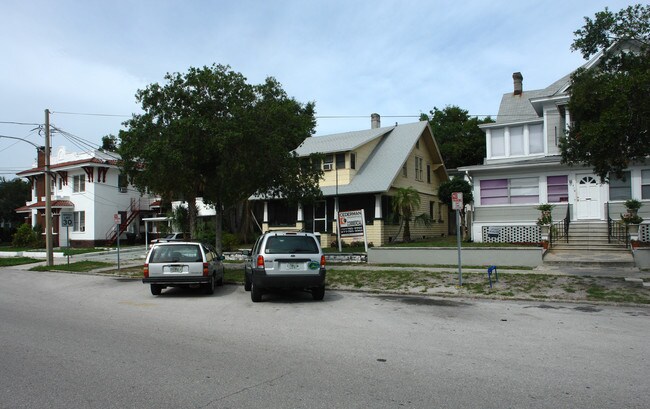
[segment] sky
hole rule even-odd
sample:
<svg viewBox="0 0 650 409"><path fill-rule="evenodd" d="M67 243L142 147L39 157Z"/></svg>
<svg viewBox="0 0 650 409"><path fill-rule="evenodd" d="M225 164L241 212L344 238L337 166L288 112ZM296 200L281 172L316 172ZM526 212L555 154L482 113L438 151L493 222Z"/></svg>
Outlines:
<svg viewBox="0 0 650 409"><path fill-rule="evenodd" d="M0 176L11 180L19 170L29 169L37 158L34 145L44 145L44 137L37 128L45 122L45 109L51 110L50 124L89 143L88 146L56 132L52 137L52 147L65 146L68 152L100 147L102 135L117 135L124 121L141 110L135 98L136 91L154 83L163 83L166 72L186 73L189 68L223 64L244 75L251 84L260 84L268 77L275 77L289 95L300 102L315 102L317 121L315 136L370 128L370 114L380 113L382 126L415 122L421 113L455 104L475 116L496 115L502 94L512 91L512 72L522 72L524 90L544 88L586 62L579 53L570 50L575 31L583 26L585 16L592 18L606 7L615 12L635 2L590 0L490 0L369 1L361 0L274 0L94 1L0 0ZM1 137L23 138L29 142Z"/></svg>

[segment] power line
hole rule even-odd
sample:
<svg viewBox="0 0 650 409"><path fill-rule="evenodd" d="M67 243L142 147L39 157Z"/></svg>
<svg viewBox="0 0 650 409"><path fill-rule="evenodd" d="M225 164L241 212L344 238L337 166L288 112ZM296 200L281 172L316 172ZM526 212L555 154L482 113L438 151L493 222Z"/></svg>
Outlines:
<svg viewBox="0 0 650 409"><path fill-rule="evenodd" d="M13 121L0 121L0 124L5 124L20 125L35 126L39 126L42 124L34 123L19 122Z"/></svg>
<svg viewBox="0 0 650 409"><path fill-rule="evenodd" d="M52 111L51 114L77 115L82 116L89 116L110 117L120 117L129 118L132 116L130 115L115 114L95 113L86 113L74 112L56 111Z"/></svg>

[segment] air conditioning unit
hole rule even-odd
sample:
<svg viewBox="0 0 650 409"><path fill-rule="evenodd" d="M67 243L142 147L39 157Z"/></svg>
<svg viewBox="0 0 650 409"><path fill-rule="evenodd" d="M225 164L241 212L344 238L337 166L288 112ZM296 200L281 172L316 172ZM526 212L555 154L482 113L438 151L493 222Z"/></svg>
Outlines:
<svg viewBox="0 0 650 409"><path fill-rule="evenodd" d="M331 163L324 163L323 167L324 171L331 171L333 167L333 164Z"/></svg>

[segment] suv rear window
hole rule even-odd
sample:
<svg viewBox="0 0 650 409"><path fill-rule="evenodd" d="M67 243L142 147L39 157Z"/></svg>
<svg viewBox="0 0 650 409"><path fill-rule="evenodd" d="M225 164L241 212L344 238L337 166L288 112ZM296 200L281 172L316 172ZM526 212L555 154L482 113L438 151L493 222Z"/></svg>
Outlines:
<svg viewBox="0 0 650 409"><path fill-rule="evenodd" d="M305 236L272 236L267 239L265 253L268 254L285 254L292 253L309 254L320 253L316 242L311 237Z"/></svg>
<svg viewBox="0 0 650 409"><path fill-rule="evenodd" d="M202 256L198 245L182 245L163 245L154 247L149 262L152 263L179 262L202 262Z"/></svg>

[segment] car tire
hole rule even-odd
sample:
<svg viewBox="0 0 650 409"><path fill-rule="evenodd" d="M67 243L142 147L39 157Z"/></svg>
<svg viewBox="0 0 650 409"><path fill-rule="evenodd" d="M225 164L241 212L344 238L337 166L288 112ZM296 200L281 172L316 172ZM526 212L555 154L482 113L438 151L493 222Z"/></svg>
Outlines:
<svg viewBox="0 0 650 409"><path fill-rule="evenodd" d="M252 286L251 282L249 278L245 276L245 278L244 287L245 291L251 291L251 286Z"/></svg>
<svg viewBox="0 0 650 409"><path fill-rule="evenodd" d="M323 285L312 289L312 296L314 300L319 301L323 300L325 292L325 286Z"/></svg>
<svg viewBox="0 0 650 409"><path fill-rule="evenodd" d="M225 273L225 269L223 270L222 271L221 276L217 281L217 286L223 286L224 284Z"/></svg>
<svg viewBox="0 0 650 409"><path fill-rule="evenodd" d="M251 300L254 302L261 302L262 298L262 289L257 286L253 284L251 284Z"/></svg>
<svg viewBox="0 0 650 409"><path fill-rule="evenodd" d="M152 295L156 296L161 295L162 289L162 285L156 284L151 284L150 287Z"/></svg>
<svg viewBox="0 0 650 409"><path fill-rule="evenodd" d="M214 294L215 288L215 278L213 274L210 278L210 282L206 283L204 288L207 295L211 295Z"/></svg>

